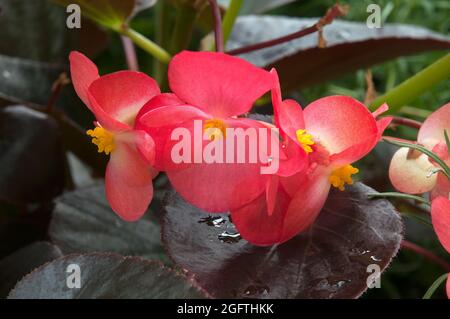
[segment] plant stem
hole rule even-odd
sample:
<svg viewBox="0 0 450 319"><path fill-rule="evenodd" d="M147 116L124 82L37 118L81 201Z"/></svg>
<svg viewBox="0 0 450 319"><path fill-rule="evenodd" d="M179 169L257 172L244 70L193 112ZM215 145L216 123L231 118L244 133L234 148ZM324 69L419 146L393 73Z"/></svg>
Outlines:
<svg viewBox="0 0 450 319"><path fill-rule="evenodd" d="M191 39L195 21L197 17L197 11L190 6L184 5L177 6L175 25L171 39L170 50L171 54L175 54L186 48L189 44Z"/></svg>
<svg viewBox="0 0 450 319"><path fill-rule="evenodd" d="M230 35L236 19L238 15L243 2L243 0L231 0L230 4L227 9L222 23L223 36L224 46L225 46Z"/></svg>
<svg viewBox="0 0 450 319"><path fill-rule="evenodd" d="M439 286L444 282L449 275L450 274L444 274L439 277L433 283L429 288L425 294L424 293L423 299L430 299Z"/></svg>
<svg viewBox="0 0 450 319"><path fill-rule="evenodd" d="M127 37L122 35L121 38L128 67L128 69L134 71L138 71L139 69L138 62L136 54L136 51L133 42Z"/></svg>
<svg viewBox="0 0 450 319"><path fill-rule="evenodd" d="M214 19L214 29L215 39L216 51L219 52L223 52L224 50L224 41L222 29L221 14L220 9L217 3L217 0L209 0L209 1Z"/></svg>
<svg viewBox="0 0 450 319"><path fill-rule="evenodd" d="M153 56L159 61L167 64L171 59L171 55L166 51L155 43L138 32L128 27L123 27L120 31L121 34L126 36L130 38L135 44Z"/></svg>
<svg viewBox="0 0 450 319"><path fill-rule="evenodd" d="M60 95L62 88L66 85L70 83L70 81L67 77L67 74L63 72L59 76L57 80L55 80L52 86L51 93L49 100L46 107L46 111L48 114L53 113L56 101L57 101Z"/></svg>
<svg viewBox="0 0 450 319"><path fill-rule="evenodd" d="M402 125L417 129L420 129L422 124L421 122L414 120L406 118L400 117L393 117L392 124Z"/></svg>
<svg viewBox="0 0 450 319"><path fill-rule="evenodd" d="M401 246L405 249L416 253L424 257L430 261L440 266L447 271L450 271L450 265L447 261L432 253L426 249L413 243L406 240L403 240Z"/></svg>
<svg viewBox="0 0 450 319"><path fill-rule="evenodd" d="M409 106L403 106L399 111L399 113L404 113L402 114L412 116L419 117L425 119L432 113L431 111L418 108Z"/></svg>
<svg viewBox="0 0 450 319"><path fill-rule="evenodd" d="M424 147L420 145L416 144L406 143L389 139L383 138L383 141L387 142L387 143L403 147L406 147L417 150L425 154L431 158L443 169L442 172L450 181L450 169L444 161L438 156Z"/></svg>
<svg viewBox="0 0 450 319"><path fill-rule="evenodd" d="M429 201L428 201L422 197L413 195L395 192L386 192L384 193L373 193L366 195L370 198L377 198L379 197L384 198L388 197L397 198L401 198L414 200L425 204L430 206L431 205Z"/></svg>
<svg viewBox="0 0 450 319"><path fill-rule="evenodd" d="M324 16L315 24L309 27L304 29L282 37L262 42L244 47L233 50L227 52L227 54L233 55L237 55L273 46L299 38L321 30L326 25L332 23L333 20L338 17L343 16L348 12L348 7L336 4L330 8Z"/></svg>
<svg viewBox="0 0 450 319"><path fill-rule="evenodd" d="M447 150L450 155L450 140L447 130L444 130L444 135L447 147Z"/></svg>
<svg viewBox="0 0 450 319"><path fill-rule="evenodd" d="M164 48L169 47L171 27L171 18L169 10L169 4L165 1L158 1L155 5L155 24L154 28L155 38L155 42L160 46ZM166 91L168 87L167 78L167 73L168 65L155 59L153 61L153 72L155 80L158 82L162 91Z"/></svg>
<svg viewBox="0 0 450 319"><path fill-rule="evenodd" d="M392 89L392 90L374 100L370 106L371 111L376 110L379 106L386 102L389 106L389 113L393 113L400 109L403 106L412 101L438 83L450 77L450 53L443 57L408 79Z"/></svg>

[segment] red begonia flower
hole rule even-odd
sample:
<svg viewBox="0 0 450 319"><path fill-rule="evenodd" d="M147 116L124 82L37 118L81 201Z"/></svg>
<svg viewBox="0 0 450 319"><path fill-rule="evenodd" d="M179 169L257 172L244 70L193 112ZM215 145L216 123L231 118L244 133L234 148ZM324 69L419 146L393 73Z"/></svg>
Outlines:
<svg viewBox="0 0 450 319"><path fill-rule="evenodd" d="M254 244L264 246L285 242L307 228L314 222L321 210L327 198L331 185L344 191L344 185L353 183L351 175L357 173L357 169L350 164L360 159L372 150L381 137L383 130L390 124L391 118L386 118L376 121L374 117L387 109L386 105L372 114L367 109L363 104L349 97L343 96L331 96L320 99L310 104L302 111L298 103L282 101L279 86L275 86L272 96L276 124L285 137L294 142L308 154L309 168L301 171L291 176L280 177L277 185L277 196L260 196L249 204L231 212L233 221L243 238ZM271 72L276 78L276 71Z"/></svg>
<svg viewBox="0 0 450 319"><path fill-rule="evenodd" d="M450 199L441 196L436 198L432 201L431 214L432 221L433 227L437 235L439 240L444 248L450 253Z"/></svg>
<svg viewBox="0 0 450 319"><path fill-rule="evenodd" d="M450 253L450 200L446 197L440 196L435 198L432 202L431 211L431 215L433 227L437 235L440 242L445 249ZM447 278L446 287L447 296L450 300L450 273Z"/></svg>
<svg viewBox="0 0 450 319"><path fill-rule="evenodd" d="M170 132L176 128L184 128L194 136L194 120L202 120L203 126L202 135L209 129L220 131L223 145L228 138L225 133L227 128L259 128L264 126L257 121L236 117L249 111L256 99L271 89L273 83L271 74L239 58L220 53L183 51L175 56L169 64L168 75L170 88L179 101L171 100L170 106L160 99L158 107L139 116L137 125L151 134L159 144L164 146L164 161L157 160L157 167L163 168L176 191L187 201L209 212L222 212L242 206L257 197L264 191L268 177L260 174L261 163L174 163L171 153L177 141L170 140ZM201 153L211 143L220 143L219 139L200 140Z"/></svg>
<svg viewBox="0 0 450 319"><path fill-rule="evenodd" d="M442 173L432 173L437 166L427 155L421 154L411 153L409 148L400 148L394 155L391 161L389 172L390 179L394 187L401 192L411 194L419 194L431 191L432 198L440 195L447 196L450 191L450 183ZM435 153L450 166L450 158L445 140L444 130L450 134L450 103L447 103L429 116L420 128L418 135L417 142Z"/></svg>
<svg viewBox="0 0 450 319"><path fill-rule="evenodd" d="M80 52L72 52L69 56L72 81L76 92L81 99L97 118L95 129L87 131L88 135L93 137L92 142L98 146L99 152L104 152L111 155L105 174L105 183L106 195L112 209L124 220L131 221L139 219L145 212L153 196L152 178L158 173L151 165L155 157L155 145L152 137L142 130L133 129L136 115L144 104L160 92L158 85L153 79L140 72L122 71L106 75L100 77L96 65Z"/></svg>

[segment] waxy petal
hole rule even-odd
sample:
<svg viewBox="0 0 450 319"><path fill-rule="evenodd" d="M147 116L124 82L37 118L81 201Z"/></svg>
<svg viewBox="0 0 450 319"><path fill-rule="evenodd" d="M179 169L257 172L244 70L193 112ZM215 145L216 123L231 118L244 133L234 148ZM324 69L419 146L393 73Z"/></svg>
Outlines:
<svg viewBox="0 0 450 319"><path fill-rule="evenodd" d="M142 158L146 160L149 165L154 165L155 161L156 151L155 143L153 138L143 130L133 130L119 135L118 141L122 142L133 143L136 147L140 154L141 154Z"/></svg>
<svg viewBox="0 0 450 319"><path fill-rule="evenodd" d="M145 212L153 197L153 191L152 178L154 175L154 171L141 157L137 150L131 145L124 143L118 143L111 157L107 167L105 177L106 195L112 209L123 219L127 221L137 221Z"/></svg>
<svg viewBox="0 0 450 319"><path fill-rule="evenodd" d="M285 242L309 227L314 222L321 210L328 196L330 185L326 177L320 173L316 175L307 177L297 190L296 195L292 198L287 194L283 187L279 184L276 200L273 211L269 214L268 206L266 201L265 196L261 196L247 205L231 212L232 219L242 237L253 244L261 246L268 246Z"/></svg>
<svg viewBox="0 0 450 319"><path fill-rule="evenodd" d="M165 145L167 138L169 137L172 130L172 125L184 122L187 118L170 117L170 110L172 109L166 107L185 105L175 94L169 93L164 93L155 96L143 106L136 117L135 126L135 130L144 130L152 137L155 143L155 161L153 165L159 170L164 170L163 162ZM165 123L168 127L161 124L156 122L154 126L153 115L145 117L149 120L149 124L141 120L144 117L150 112L157 109L164 109L160 111L164 115L159 115L155 114L155 119L158 117L165 117L171 119L171 123ZM168 111L169 115L166 115Z"/></svg>
<svg viewBox="0 0 450 319"><path fill-rule="evenodd" d="M135 128L144 130L153 137L156 145L156 156L155 167L160 170L166 170L171 168L169 167L165 167L164 154L166 147L167 140L170 139L173 130L184 122L196 119L207 119L207 114L195 107L187 105L180 105L179 104L154 108L149 111L138 116ZM165 99L166 104L168 102L179 103L175 100L169 101ZM153 104L153 98L144 108L149 104Z"/></svg>
<svg viewBox="0 0 450 319"><path fill-rule="evenodd" d="M97 104L104 112L117 121L124 123L132 127L134 124L136 116L141 108L153 97L161 92L155 80L143 73L131 71L120 71L103 76L92 83L89 88L89 93L95 100ZM97 116L96 109L93 109L94 114Z"/></svg>
<svg viewBox="0 0 450 319"><path fill-rule="evenodd" d="M139 120L139 119L147 113L157 108L167 106L184 105L185 103L178 98L175 94L171 93L163 93L157 95L152 98L141 108L136 117L136 124Z"/></svg>
<svg viewBox="0 0 450 319"><path fill-rule="evenodd" d="M271 72L274 78L274 87L271 92L273 108L274 112L274 118L275 124L280 130L284 134L290 137L294 141L298 143L296 134L297 130L305 128L305 124L302 110L300 105L296 101L292 100L288 100L282 101L281 90L278 75L275 69L272 69Z"/></svg>
<svg viewBox="0 0 450 319"><path fill-rule="evenodd" d="M446 176L443 173L439 172L438 174L437 172L437 181L436 185L432 191L430 195L432 200L440 196L442 196L446 198L449 198L450 194L450 182Z"/></svg>
<svg viewBox="0 0 450 319"><path fill-rule="evenodd" d="M93 95L88 91L88 96L89 100L90 108L92 112L96 118L98 125L112 132L131 131L132 127L126 124L121 122L114 118L103 109L98 103Z"/></svg>
<svg viewBox="0 0 450 319"><path fill-rule="evenodd" d="M444 131L445 129L450 136L450 103L447 103L431 114L425 121L421 127L418 134L418 142L424 145L430 149L435 145L440 142L445 143Z"/></svg>
<svg viewBox="0 0 450 319"><path fill-rule="evenodd" d="M389 175L391 182L396 189L401 192L411 194L421 194L430 191L436 186L437 174L430 175L431 170L436 167L428 160L428 156L424 154L418 154L414 155L410 158L408 158L408 154L410 154L410 148L403 147L396 152L392 158L389 170Z"/></svg>
<svg viewBox="0 0 450 319"><path fill-rule="evenodd" d="M144 128L154 128L171 126L175 126L186 121L196 119L209 118L208 114L196 107L188 105L176 105L172 106L165 106L154 109L140 116L139 121L139 127Z"/></svg>
<svg viewBox="0 0 450 319"><path fill-rule="evenodd" d="M69 56L71 77L74 88L77 94L87 107L90 108L90 104L87 91L89 87L93 82L99 78L99 74L98 70L96 66L91 60L81 53L76 51L72 51Z"/></svg>
<svg viewBox="0 0 450 319"><path fill-rule="evenodd" d="M450 199L443 197L438 197L432 201L431 214L432 221L433 227L437 235L439 240L444 248L450 253Z"/></svg>
<svg viewBox="0 0 450 319"><path fill-rule="evenodd" d="M242 59L221 53L183 51L175 56L170 63L168 73L170 88L177 96L188 104L196 106L215 117L223 117L236 116L248 112L255 100L272 88L273 82L270 73L251 64Z"/></svg>
<svg viewBox="0 0 450 319"><path fill-rule="evenodd" d="M184 129L189 135L189 139L186 144L190 145L191 152L187 163L175 163L172 154L172 150L180 141L168 141L166 147L166 160L164 165L167 170L167 175L176 191L186 200L192 204L209 212L222 212L237 208L251 201L264 192L269 175L261 175L261 168L262 164L257 156L257 163L248 163L249 151L247 145L239 145L235 140L234 157L230 163L207 163L203 157L204 149L218 144L218 148L223 150L222 160L226 161L227 154L226 143L232 137L228 136L223 140L219 139L214 141L204 140L195 142L195 124L191 121L181 125L177 129ZM229 128L241 128L243 129L264 127L259 122L246 119L226 120L225 124ZM237 155L240 151L246 158L245 163L237 163ZM196 162L196 152L199 156Z"/></svg>
<svg viewBox="0 0 450 319"><path fill-rule="evenodd" d="M325 203L331 186L327 176L321 170L317 170L316 173L306 180L301 186L290 202L285 218L285 224L280 242L285 242L306 229L313 224L319 214Z"/></svg>
<svg viewBox="0 0 450 319"><path fill-rule="evenodd" d="M267 209L269 216L273 213L277 199L277 196L279 184L279 177L276 175L272 175L267 182L266 187L266 195Z"/></svg>
<svg viewBox="0 0 450 319"><path fill-rule="evenodd" d="M284 217L286 213L290 200L290 198L282 188L278 186L276 196L276 201L270 215L269 212L265 194L263 194L248 204L240 208L231 211L231 216L232 220L240 234L244 239L255 245L262 246L268 246L279 243L282 237L283 228L285 221Z"/></svg>
<svg viewBox="0 0 450 319"><path fill-rule="evenodd" d="M287 138L287 143L283 144L284 146L281 151L282 151L286 158L284 159L280 159L279 165L279 169L277 173L278 176L287 177L291 176L300 172L304 170L308 167L309 162L308 161L308 156L301 146L300 146L289 138Z"/></svg>
<svg viewBox="0 0 450 319"><path fill-rule="evenodd" d="M308 105L303 112L307 132L312 135L314 139L327 149L331 155L330 160L337 166L348 164L358 160L364 156L374 147L378 140L380 135L377 124L373 116L364 105L351 97L343 96L329 96L317 100Z"/></svg>

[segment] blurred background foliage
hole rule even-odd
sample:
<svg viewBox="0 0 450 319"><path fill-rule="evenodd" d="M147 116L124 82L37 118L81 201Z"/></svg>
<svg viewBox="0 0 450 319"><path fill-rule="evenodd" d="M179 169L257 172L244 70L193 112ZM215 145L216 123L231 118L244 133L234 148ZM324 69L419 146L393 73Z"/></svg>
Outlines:
<svg viewBox="0 0 450 319"><path fill-rule="evenodd" d="M350 5L349 14L343 19L347 21L365 22L368 16L366 9L369 4L375 3L381 6L382 13L382 23L395 23L410 24L424 27L448 36L450 29L450 5L449 1L431 0L348 0L340 3ZM377 92L382 93L386 92L443 56L443 52L430 52L407 57L403 57L371 67ZM365 70L361 70L353 74L345 75L338 79L303 89L299 92L307 104L321 96L335 94L349 95L363 101L366 89ZM336 2L332 0L299 0L264 13L268 15L279 15L295 17L320 17ZM450 81L444 81L412 102L410 106L425 110L434 110L450 100ZM113 36L111 45L96 60L101 69L106 73L116 70L126 68L125 59L119 37ZM155 10L146 10L134 18L131 25L137 30L152 39L155 39L155 21L154 17ZM152 59L144 52L138 49L140 66L145 71L152 75L153 69ZM189 48L195 49L202 35L198 29ZM429 113L417 111L415 118L423 120L424 116Z"/></svg>

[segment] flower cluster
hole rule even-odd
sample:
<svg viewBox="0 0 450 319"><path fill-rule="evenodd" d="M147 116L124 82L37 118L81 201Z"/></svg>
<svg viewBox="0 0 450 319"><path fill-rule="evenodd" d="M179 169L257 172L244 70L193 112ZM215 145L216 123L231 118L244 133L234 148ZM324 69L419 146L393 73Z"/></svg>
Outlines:
<svg viewBox="0 0 450 319"><path fill-rule="evenodd" d="M394 155L391 161L389 172L390 179L394 187L401 192L409 194L419 194L430 192L431 203L431 218L434 229L440 241L445 249L450 253L450 180L443 173L439 165L426 155L426 154L403 147L398 150ZM434 153L448 166L450 165L450 155L447 143L445 139L445 131L450 132L450 103L447 103L429 116L420 128L416 142ZM450 299L450 274L447 280L447 294Z"/></svg>
<svg viewBox="0 0 450 319"><path fill-rule="evenodd" d="M87 132L99 151L110 155L105 177L106 195L113 210L124 219L130 221L139 219L147 209L153 194L152 180L160 170L166 173L173 187L185 200L209 213L230 212L233 221L243 238L256 245L265 246L285 242L312 224L323 207L331 186L343 191L358 171L352 164L372 150L391 121L390 117L375 119L388 108L385 104L373 114L361 103L348 96L328 96L313 102L303 110L295 100L283 100L276 70L268 71L256 67L244 60L221 53L183 51L175 56L170 63L168 71L169 84L172 93L162 93L153 79L139 72L125 71L99 76L96 66L81 53L72 52L70 56L72 79L76 92L96 117L95 128ZM275 116L272 124L246 117L256 100L270 91ZM258 150L260 157L249 160L256 151L252 147L251 139L266 147ZM262 174L262 170L277 161L277 170ZM180 137L186 138L192 147L179 147ZM243 132L242 143L236 143L237 135L232 132ZM198 158L207 153L208 159ZM244 157L236 156L242 150ZM184 160L175 159L174 153Z"/></svg>

